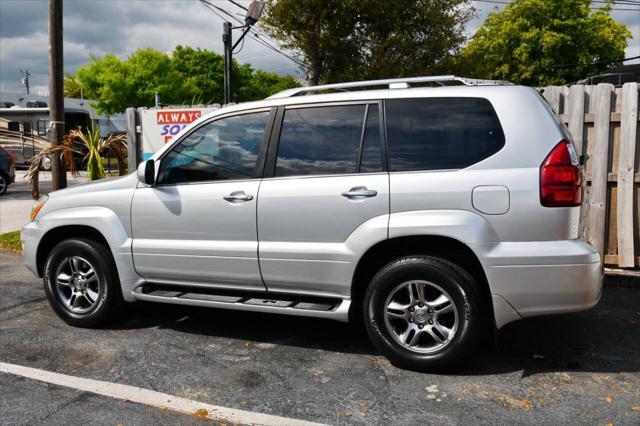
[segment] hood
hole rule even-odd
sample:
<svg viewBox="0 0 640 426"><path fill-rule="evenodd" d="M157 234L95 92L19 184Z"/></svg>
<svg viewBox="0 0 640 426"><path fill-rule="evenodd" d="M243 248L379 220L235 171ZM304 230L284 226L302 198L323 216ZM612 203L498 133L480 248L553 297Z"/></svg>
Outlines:
<svg viewBox="0 0 640 426"><path fill-rule="evenodd" d="M93 193L105 191L109 191L119 189L133 188L137 187L138 179L135 172L128 175L116 178L107 178L96 181L74 185L74 186L48 193L50 199L56 199L60 197L64 197L89 193Z"/></svg>

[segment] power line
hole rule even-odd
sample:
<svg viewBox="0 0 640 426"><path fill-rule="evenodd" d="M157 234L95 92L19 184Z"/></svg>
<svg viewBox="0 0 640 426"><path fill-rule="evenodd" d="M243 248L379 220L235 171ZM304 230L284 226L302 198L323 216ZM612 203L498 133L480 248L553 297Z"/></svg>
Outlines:
<svg viewBox="0 0 640 426"><path fill-rule="evenodd" d="M248 35L257 42L279 54L285 57L298 65L305 70L307 70L307 65L295 58L283 52L278 48L270 44L261 38L258 33L254 33L253 29L250 29ZM211 3L207 0L200 0L207 8L216 14L220 18L224 21L227 21L227 18L223 17L218 11L225 14L234 20L240 23L240 24L244 24L241 19L234 16L228 11L216 5ZM217 9L217 11L213 9Z"/></svg>
<svg viewBox="0 0 640 426"><path fill-rule="evenodd" d="M237 54L239 53L243 50L245 42L245 38L242 38L241 44L239 49L235 52L232 53Z"/></svg>
<svg viewBox="0 0 640 426"><path fill-rule="evenodd" d="M237 6L238 7L242 8L243 10L248 11L248 8L240 4L233 0L227 0L231 3Z"/></svg>
<svg viewBox="0 0 640 426"><path fill-rule="evenodd" d="M221 12L225 14L242 25L244 25L244 22L239 18L235 16L232 13L221 7L211 4L211 6L215 8ZM265 30L260 29L261 31L259 32L255 30L256 26L252 27L251 31L261 35L262 37L266 38L275 43L264 31ZM209 0L200 0L202 1L209 2Z"/></svg>
<svg viewBox="0 0 640 426"><path fill-rule="evenodd" d="M204 0L200 0L201 3L217 16L224 21L228 20L221 15L214 9L213 9L211 4Z"/></svg>

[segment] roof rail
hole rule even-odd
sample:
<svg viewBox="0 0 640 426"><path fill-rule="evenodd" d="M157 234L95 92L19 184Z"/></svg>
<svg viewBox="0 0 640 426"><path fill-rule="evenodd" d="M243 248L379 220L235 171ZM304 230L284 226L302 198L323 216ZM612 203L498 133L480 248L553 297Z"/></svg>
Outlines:
<svg viewBox="0 0 640 426"><path fill-rule="evenodd" d="M285 90L277 93L266 99L272 99L285 98L307 94L311 92L315 92L327 90L344 91L355 88L379 86L386 86L390 89L409 88L411 84L422 83L436 83L443 86L448 82L459 82L467 86L492 85L512 85L509 81L473 79L455 76L456 75L444 75L440 76L431 76L388 79L360 81L313 86L302 87Z"/></svg>

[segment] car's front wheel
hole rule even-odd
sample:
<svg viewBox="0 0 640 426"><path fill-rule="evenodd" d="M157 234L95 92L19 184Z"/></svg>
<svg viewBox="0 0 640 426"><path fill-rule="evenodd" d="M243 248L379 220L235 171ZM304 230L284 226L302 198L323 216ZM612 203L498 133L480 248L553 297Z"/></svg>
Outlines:
<svg viewBox="0 0 640 426"><path fill-rule="evenodd" d="M41 165L41 169L44 171L51 171L52 169L52 161L50 157L49 156L45 156L42 160Z"/></svg>
<svg viewBox="0 0 640 426"><path fill-rule="evenodd" d="M0 195L3 195L7 190L9 184L9 180L5 174L4 173L0 173Z"/></svg>
<svg viewBox="0 0 640 426"><path fill-rule="evenodd" d="M68 239L60 243L52 250L47 259L44 270L44 286L47 297L53 309L57 315L70 325L89 328L99 326L114 318L118 310L123 303L121 289L112 255L106 247L93 241L85 239Z"/></svg>
<svg viewBox="0 0 640 426"><path fill-rule="evenodd" d="M446 260L428 256L412 256L395 260L381 269L374 277L365 295L364 302L364 318L367 331L374 344L395 365L412 370L431 371L452 366L474 350L482 328L477 283L465 270Z"/></svg>

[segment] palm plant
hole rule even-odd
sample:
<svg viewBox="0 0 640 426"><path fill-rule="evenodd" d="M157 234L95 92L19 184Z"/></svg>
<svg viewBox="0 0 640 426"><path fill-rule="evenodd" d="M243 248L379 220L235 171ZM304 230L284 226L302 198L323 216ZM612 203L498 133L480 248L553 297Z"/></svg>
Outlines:
<svg viewBox="0 0 640 426"><path fill-rule="evenodd" d="M75 176L77 172L76 164L73 158L74 154L84 154L76 146L75 141L80 142L86 152L87 167L88 177L90 181L101 179L106 176L102 162L102 154L109 151L114 155L118 164L118 175L123 177L127 172L125 160L127 153L126 135L111 135L104 139L100 137L99 128L94 124L85 132L79 129L69 131L65 137L62 145L46 147L34 157L28 170L26 180L30 187L34 199L39 198L39 173L42 161L45 157L58 155L66 164L66 168Z"/></svg>
<svg viewBox="0 0 640 426"><path fill-rule="evenodd" d="M70 140L77 140L83 144L87 151L87 172L89 180L90 181L101 179L105 177L105 174L100 153L101 141L99 127L92 124L91 129L89 129L85 132L79 129L70 131L67 136Z"/></svg>
<svg viewBox="0 0 640 426"><path fill-rule="evenodd" d="M30 187L32 197L35 201L40 197L39 186L39 174L41 169L42 163L46 157L53 157L57 155L65 159L69 164L69 159L72 158L73 154L82 154L82 153L72 148L70 144L66 141L61 145L56 146L50 145L44 148L35 155L32 160L26 174L26 184ZM72 166L70 168L72 173L76 172L74 163L71 161Z"/></svg>

